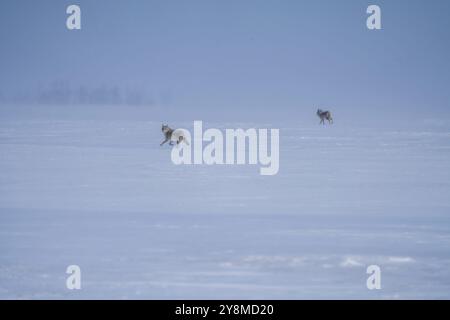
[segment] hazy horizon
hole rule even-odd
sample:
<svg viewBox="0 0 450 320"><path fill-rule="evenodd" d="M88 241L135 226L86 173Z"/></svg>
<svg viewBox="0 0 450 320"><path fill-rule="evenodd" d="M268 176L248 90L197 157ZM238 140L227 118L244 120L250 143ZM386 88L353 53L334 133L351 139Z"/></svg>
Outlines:
<svg viewBox="0 0 450 320"><path fill-rule="evenodd" d="M239 121L294 120L315 122L314 113L318 107L331 109L339 118L352 123L373 120L371 125L410 121L417 123L424 119L449 119L450 47L450 23L446 13L450 10L449 1L376 1L382 10L382 30L367 30L366 25L366 8L372 1L266 1L186 2L142 1L78 1L82 14L82 30L66 29L66 8L72 1L40 1L37 7L31 1L2 1L0 13L0 37L2 45L0 64L0 101L2 116L15 115L14 109L29 105L61 106L61 117L68 110L68 116L77 112L67 106L87 105L94 109L97 105L113 105L122 113L134 113L137 107L147 110L145 114L151 121L166 116L177 121L212 118ZM134 118L142 118L138 112Z"/></svg>

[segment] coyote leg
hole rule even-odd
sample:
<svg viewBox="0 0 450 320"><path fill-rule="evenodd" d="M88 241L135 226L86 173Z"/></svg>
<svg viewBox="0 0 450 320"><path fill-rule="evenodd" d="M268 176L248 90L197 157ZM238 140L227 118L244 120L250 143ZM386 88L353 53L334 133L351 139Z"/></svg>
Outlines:
<svg viewBox="0 0 450 320"><path fill-rule="evenodd" d="M160 145L161 146L168 141L169 141L169 139L165 139Z"/></svg>

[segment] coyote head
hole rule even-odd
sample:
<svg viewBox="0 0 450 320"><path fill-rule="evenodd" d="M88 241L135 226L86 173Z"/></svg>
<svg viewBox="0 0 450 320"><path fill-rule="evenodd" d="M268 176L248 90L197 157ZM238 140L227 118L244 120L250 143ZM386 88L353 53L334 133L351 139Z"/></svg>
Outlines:
<svg viewBox="0 0 450 320"><path fill-rule="evenodd" d="M162 132L165 133L169 131L170 129L168 125L166 124L162 124Z"/></svg>

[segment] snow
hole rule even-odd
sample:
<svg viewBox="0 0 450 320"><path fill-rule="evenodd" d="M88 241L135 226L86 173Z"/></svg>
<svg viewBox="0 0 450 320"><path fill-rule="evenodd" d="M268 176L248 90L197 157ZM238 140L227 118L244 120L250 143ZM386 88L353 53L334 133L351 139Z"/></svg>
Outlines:
<svg viewBox="0 0 450 320"><path fill-rule="evenodd" d="M170 161L170 146L158 146L163 139L159 122L138 120L26 119L1 118L0 123L0 299L79 299L83 298L146 299L217 299L245 299L354 298L383 299L450 298L450 132L434 127L402 130L341 127L338 122L332 126L318 126L315 117L309 126L294 124L280 126L263 123L222 123L204 122L208 127L280 128L280 170L276 176L261 176L257 165L176 166ZM66 289L66 267L72 264L79 265L82 271L82 290ZM381 290L368 290L366 268L373 264L379 265L382 271ZM190 129L192 122L172 124Z"/></svg>

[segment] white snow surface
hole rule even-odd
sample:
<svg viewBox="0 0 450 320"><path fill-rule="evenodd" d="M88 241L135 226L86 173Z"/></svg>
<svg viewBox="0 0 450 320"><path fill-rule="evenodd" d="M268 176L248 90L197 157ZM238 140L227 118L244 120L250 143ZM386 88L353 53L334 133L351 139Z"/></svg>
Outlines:
<svg viewBox="0 0 450 320"><path fill-rule="evenodd" d="M90 120L0 119L0 299L292 299L385 299L450 298L450 132L443 130L383 130L320 125L291 125L280 128L280 172L274 176L259 176L259 166L250 165L238 166L176 166L170 161L170 146L158 146L163 139L160 122L122 120ZM72 264L79 265L82 272L82 290L67 290L65 269ZM368 290L366 268L373 264L380 265L382 290ZM272 128L268 123L204 123L205 127L234 128ZM187 122L174 125L189 129L193 124Z"/></svg>

